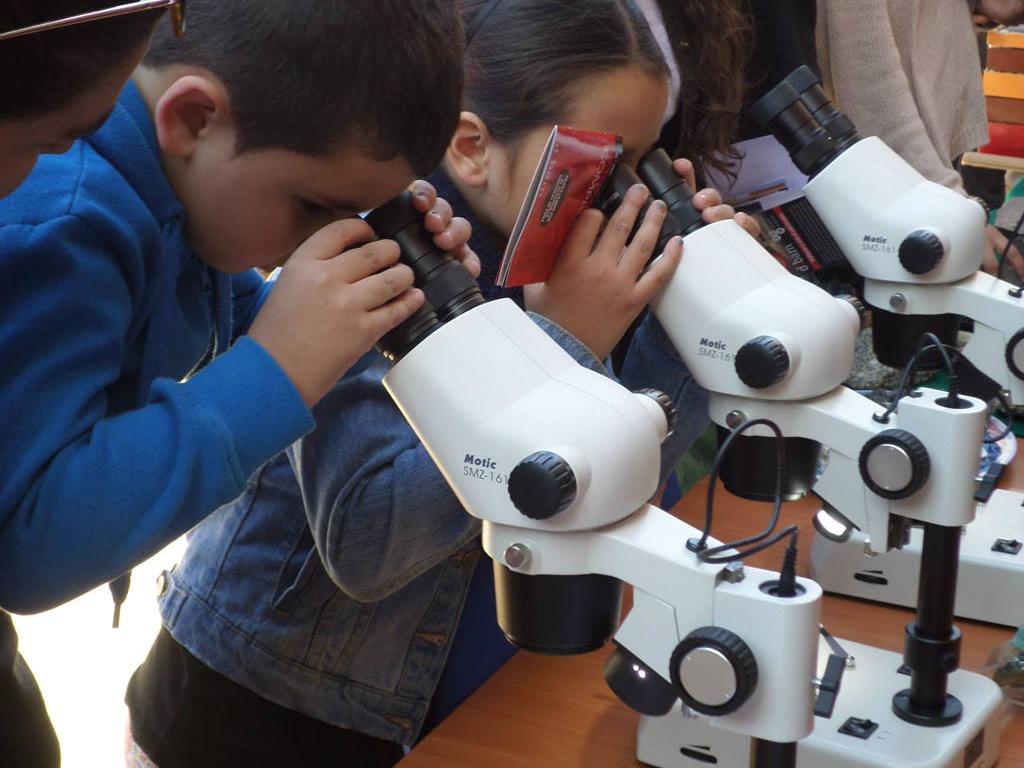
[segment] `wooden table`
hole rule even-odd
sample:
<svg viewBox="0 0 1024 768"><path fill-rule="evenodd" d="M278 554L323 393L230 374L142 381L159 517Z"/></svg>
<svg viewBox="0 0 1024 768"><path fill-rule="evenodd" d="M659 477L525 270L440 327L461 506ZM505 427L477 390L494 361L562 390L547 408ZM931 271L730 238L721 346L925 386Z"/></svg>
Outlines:
<svg viewBox="0 0 1024 768"><path fill-rule="evenodd" d="M400 768L449 768L456 766L479 768L633 768L640 765L634 755L638 715L621 703L605 685L602 668L611 646L590 654L571 657L548 657L521 651L400 763ZM848 598L826 595L823 604L823 622L836 636L902 653L904 627L913 617L912 611ZM716 494L714 535L721 540L731 540L763 529L770 505L741 501L720 488ZM1010 638L1013 631L993 625L957 620L963 632L961 666L969 670L979 670L994 647ZM784 505L780 526L796 522L801 528L801 574L807 575L808 552L813 535L812 516L821 505L810 498ZM1001 768L1024 766L1024 711L1013 708L1002 737ZM702 481L671 511L696 527L702 527L707 480ZM1024 489L1024 456L1018 456L1003 478L1000 487ZM749 564L777 570L782 547L748 559Z"/></svg>

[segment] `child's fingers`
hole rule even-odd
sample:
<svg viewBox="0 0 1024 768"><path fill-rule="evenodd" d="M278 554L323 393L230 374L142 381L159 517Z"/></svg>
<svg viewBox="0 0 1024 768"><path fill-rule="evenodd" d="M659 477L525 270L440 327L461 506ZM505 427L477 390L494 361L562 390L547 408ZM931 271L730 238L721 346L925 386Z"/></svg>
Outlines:
<svg viewBox="0 0 1024 768"><path fill-rule="evenodd" d="M467 243L472 233L472 228L467 219L460 217L450 219L446 226L434 233L433 242L440 248L446 251L452 251ZM429 225L430 219L428 215L428 230L433 231L433 227Z"/></svg>
<svg viewBox="0 0 1024 768"><path fill-rule="evenodd" d="M346 219L333 222L317 232L304 242L288 260L292 261L327 260L335 257L360 243L369 243L377 239L373 231L366 222L360 219Z"/></svg>
<svg viewBox="0 0 1024 768"><path fill-rule="evenodd" d="M706 188L699 191L694 195L693 200L695 206L697 210L704 211L710 208L719 207L722 203L722 197L720 192L712 188ZM706 216L704 220L708 221Z"/></svg>
<svg viewBox="0 0 1024 768"><path fill-rule="evenodd" d="M677 174L684 178L691 191L696 189L695 171L693 163L689 160L680 158L673 161L673 166Z"/></svg>
<svg viewBox="0 0 1024 768"><path fill-rule="evenodd" d="M564 266L576 262L581 262L587 259L593 251L595 243L600 235L605 222L604 216L597 209L587 209L580 214L566 239L561 252L556 263Z"/></svg>
<svg viewBox="0 0 1024 768"><path fill-rule="evenodd" d="M641 276L636 285L638 293L646 304L653 299L670 281L680 263L683 249L683 241L681 237L674 237L670 241L661 257Z"/></svg>
<svg viewBox="0 0 1024 768"><path fill-rule="evenodd" d="M416 180L408 188L411 194L413 208L419 212L425 214L429 212L434 206L437 199L437 194L435 188L428 182L424 180Z"/></svg>
<svg viewBox="0 0 1024 768"><path fill-rule="evenodd" d="M725 204L720 204L705 208L702 212L702 219L707 223L712 223L736 218L736 213L732 206Z"/></svg>
<svg viewBox="0 0 1024 768"><path fill-rule="evenodd" d="M336 259L337 270L334 274L339 278L349 283L355 283L395 265L398 261L400 256L400 249L397 243L391 240L379 240L356 249L345 252Z"/></svg>
<svg viewBox="0 0 1024 768"><path fill-rule="evenodd" d="M665 203L660 200L655 200L648 209L643 222L640 228L624 252L620 261L620 268L624 271L635 281L654 255L661 229L666 217L667 209Z"/></svg>
<svg viewBox="0 0 1024 768"><path fill-rule="evenodd" d="M360 280L352 286L359 292L357 302L358 306L366 310L371 310L381 307L407 292L413 286L414 278L413 272L407 265L397 265L390 268Z"/></svg>
<svg viewBox="0 0 1024 768"><path fill-rule="evenodd" d="M427 231L433 234L438 234L444 232L447 227L452 223L454 214L450 204L442 198L436 198L435 203L426 215L424 221Z"/></svg>
<svg viewBox="0 0 1024 768"><path fill-rule="evenodd" d="M482 268L481 262L477 254L466 244L465 244L454 250L450 254L463 265L462 266L475 278L479 278Z"/></svg>
<svg viewBox="0 0 1024 768"><path fill-rule="evenodd" d="M373 334L379 338L392 330L409 318L424 304L425 296L421 290L414 288L406 291L393 300L368 312L367 316Z"/></svg>
<svg viewBox="0 0 1024 768"><path fill-rule="evenodd" d="M649 197L649 190L643 184L637 184L630 188L618 208L609 220L607 225L601 235L593 255L606 258L612 259L617 263L633 229L639 213Z"/></svg>
<svg viewBox="0 0 1024 768"><path fill-rule="evenodd" d="M762 235L760 227L755 219L750 215L741 212L736 214L735 219L745 230L755 238L759 238Z"/></svg>

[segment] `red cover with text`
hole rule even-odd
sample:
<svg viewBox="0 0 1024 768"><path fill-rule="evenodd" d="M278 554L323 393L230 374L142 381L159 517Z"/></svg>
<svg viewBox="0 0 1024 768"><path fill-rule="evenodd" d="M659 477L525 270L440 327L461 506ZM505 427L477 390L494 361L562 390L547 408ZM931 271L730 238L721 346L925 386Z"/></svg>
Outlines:
<svg viewBox="0 0 1024 768"><path fill-rule="evenodd" d="M505 288L543 282L550 276L553 266L572 227L581 212L591 206L606 180L615 168L622 151L621 139L613 135L556 126L552 132L515 225L499 269L497 283Z"/></svg>

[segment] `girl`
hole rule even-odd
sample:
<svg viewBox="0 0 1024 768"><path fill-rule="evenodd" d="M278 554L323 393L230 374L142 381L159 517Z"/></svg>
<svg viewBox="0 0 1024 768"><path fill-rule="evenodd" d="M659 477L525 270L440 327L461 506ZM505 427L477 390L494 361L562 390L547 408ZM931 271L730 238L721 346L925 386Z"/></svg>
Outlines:
<svg viewBox="0 0 1024 768"><path fill-rule="evenodd" d="M496 626L491 565L481 554L478 523L465 512L379 383L388 365L372 355L361 370L344 378L317 408L318 430L260 470L242 496L195 531L182 564L161 581L161 606L165 627L128 689L132 732L141 749L161 768L220 766L387 766L399 760L404 751L490 675L513 651ZM471 244L483 259L482 288L490 298L511 294L580 363L604 371L602 361L679 263L681 242L670 245L661 261L645 272L665 208L652 205L634 242L625 241L648 194L635 188L607 225L595 210L581 216L547 283L512 292L493 286L498 261L550 129L555 122L622 135L628 161L638 160L658 137L668 98L667 65L633 0L504 0L462 1L467 37L465 108L436 182L477 225ZM706 422L706 395L694 382L655 321L648 317L632 340L619 379L630 388L656 387L671 395L681 412L675 435L664 446L663 473L669 470ZM715 193L707 189L696 197L708 220L733 215Z"/></svg>

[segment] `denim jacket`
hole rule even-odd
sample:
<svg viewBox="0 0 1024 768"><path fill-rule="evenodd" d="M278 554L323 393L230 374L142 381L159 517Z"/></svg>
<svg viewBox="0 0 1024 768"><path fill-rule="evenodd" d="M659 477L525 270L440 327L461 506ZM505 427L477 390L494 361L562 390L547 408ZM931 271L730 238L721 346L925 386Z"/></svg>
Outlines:
<svg viewBox="0 0 1024 768"><path fill-rule="evenodd" d="M195 529L181 565L161 579L161 612L172 636L208 667L270 700L323 721L408 745L416 740L445 663L480 550L479 523L464 510L380 383L389 365L374 352L315 408L317 429L259 470L239 497ZM675 431L662 448L665 475L707 423L706 393L697 386L655 319L648 316L632 340L620 379L628 388L657 387L673 397L681 414ZM582 365L607 373L603 365L575 338L540 316L530 316ZM484 261L484 293L496 296L486 281L499 254L483 239L487 232L476 221L473 245ZM441 190L461 215L467 212L453 190Z"/></svg>

